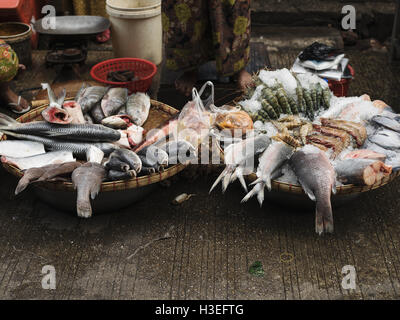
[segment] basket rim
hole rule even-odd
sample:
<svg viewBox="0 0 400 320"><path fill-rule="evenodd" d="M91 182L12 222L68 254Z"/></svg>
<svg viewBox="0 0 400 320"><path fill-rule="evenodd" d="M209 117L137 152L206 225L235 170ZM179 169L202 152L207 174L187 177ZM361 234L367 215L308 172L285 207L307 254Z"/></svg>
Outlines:
<svg viewBox="0 0 400 320"><path fill-rule="evenodd" d="M101 62L92 67L91 71L90 73L93 79L99 82L111 85L121 86L122 85L128 85L136 82L147 81L153 78L157 72L157 66L152 62L148 60L137 58L116 58L112 59L109 59ZM149 76L137 80L125 82L114 82L106 80L104 80L98 77L95 73L99 68L110 63L115 62L122 62L124 61L131 62L135 61L142 62L152 67L153 70Z"/></svg>
<svg viewBox="0 0 400 320"><path fill-rule="evenodd" d="M110 192L138 188L160 182L173 176L185 169L189 165L185 164L177 164L168 168L163 172L147 175L126 180L114 181L109 181L101 183L101 192ZM44 182L36 184L50 189L71 191L75 189L72 182L58 181L53 182ZM151 107L162 108L164 112L168 113L172 116L180 111L164 103L151 99ZM47 108L48 104L38 107L28 112L16 119L19 122L26 123L25 118L29 119L32 114L36 114L35 118L45 109ZM5 170L11 174L19 178L23 176L23 171L16 167L7 163L2 163ZM1 140L6 140L8 135L4 134Z"/></svg>

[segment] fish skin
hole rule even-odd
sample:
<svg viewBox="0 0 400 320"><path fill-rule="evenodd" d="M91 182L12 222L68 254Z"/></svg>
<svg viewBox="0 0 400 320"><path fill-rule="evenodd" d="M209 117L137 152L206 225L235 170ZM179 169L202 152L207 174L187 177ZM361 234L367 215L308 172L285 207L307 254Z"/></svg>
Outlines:
<svg viewBox="0 0 400 320"><path fill-rule="evenodd" d="M25 157L33 156L45 153L44 145L41 143L29 141L7 140L0 142L0 155L4 156L20 158Z"/></svg>
<svg viewBox="0 0 400 320"><path fill-rule="evenodd" d="M131 116L133 121L136 125L141 126L145 123L149 115L151 105L151 101L148 95L144 93L139 92L134 94L130 95L126 104L126 113Z"/></svg>
<svg viewBox="0 0 400 320"><path fill-rule="evenodd" d="M92 209L90 199L94 200L100 191L101 186L102 182L106 179L107 174L105 168L101 165L94 163L88 162L76 169L74 171L72 175L72 181L75 189L77 189L77 211L78 217L83 218L90 218L92 215Z"/></svg>
<svg viewBox="0 0 400 320"><path fill-rule="evenodd" d="M130 116L126 115L115 115L103 119L101 122L102 125L113 129L117 129L124 130L128 128L128 127L132 122Z"/></svg>
<svg viewBox="0 0 400 320"><path fill-rule="evenodd" d="M109 88L107 87L95 86L91 86L93 87L88 87L84 89L77 101L78 103L81 107L84 114L90 112L93 107L99 102L101 101L104 96L107 92Z"/></svg>
<svg viewBox="0 0 400 320"><path fill-rule="evenodd" d="M169 159L169 164L172 164L185 163L192 160L197 158L197 153L196 149L191 143L184 140L180 140L176 141L172 141L165 145L161 147L161 149L167 152ZM182 162L181 160L186 160Z"/></svg>
<svg viewBox="0 0 400 320"><path fill-rule="evenodd" d="M380 129L373 135L368 138L369 141L385 149L392 150L396 150L400 149L400 134L396 133L396 132L389 129Z"/></svg>
<svg viewBox="0 0 400 320"><path fill-rule="evenodd" d="M91 125L89 124L78 124L60 125L48 123L44 121L35 121L35 122L11 124L7 126L0 126L0 131L5 131L19 133L23 134L34 135L67 140L78 141L103 142L112 142L117 141L121 138L121 134L116 130L96 124Z"/></svg>
<svg viewBox="0 0 400 320"><path fill-rule="evenodd" d="M86 121L82 112L81 106L75 101L68 101L63 104L63 108L68 114L71 119L72 119L71 124L84 124L87 122Z"/></svg>
<svg viewBox="0 0 400 320"><path fill-rule="evenodd" d="M101 106L103 112L106 117L112 116L112 115L116 114L121 107L126 104L128 97L128 89L126 88L111 88L102 99Z"/></svg>
<svg viewBox="0 0 400 320"><path fill-rule="evenodd" d="M87 151L86 158L88 162L98 163L101 164L104 158L104 152L97 147L95 146L91 146Z"/></svg>
<svg viewBox="0 0 400 320"><path fill-rule="evenodd" d="M378 160L384 162L385 162L386 158L387 158L386 154L379 153L371 150L365 149L360 149L348 153L342 158L347 159L363 159Z"/></svg>
<svg viewBox="0 0 400 320"><path fill-rule="evenodd" d="M60 140L56 140L51 138L41 137L31 135L19 134L4 131L7 135L12 136L18 139L27 140L43 143L46 149L52 151L71 151L74 155L83 159L86 158L87 152L93 145L98 148L106 154L104 155L109 155L118 148L118 147L110 143L105 143L73 142Z"/></svg>
<svg viewBox="0 0 400 320"><path fill-rule="evenodd" d="M134 170L123 172L114 170L110 170L109 172L108 170L108 179L112 181L128 180L129 179L136 177L136 173Z"/></svg>
<svg viewBox="0 0 400 320"><path fill-rule="evenodd" d="M108 170L112 170L122 172L128 172L130 169L130 165L124 162L116 156L111 155L108 160L104 163L105 168Z"/></svg>
<svg viewBox="0 0 400 320"><path fill-rule="evenodd" d="M379 115L373 116L371 120L372 122L384 127L397 132L398 133L400 133L400 122L396 121L395 118L388 118L390 117Z"/></svg>
<svg viewBox="0 0 400 320"><path fill-rule="evenodd" d="M38 179L50 169L54 167L54 165L48 165L43 167L33 168L27 169L24 173L23 177L20 179L15 191L15 195L18 195L26 189L29 185L30 184Z"/></svg>
<svg viewBox="0 0 400 320"><path fill-rule="evenodd" d="M69 162L61 164L61 165L57 164L49 166L43 175L42 175L35 181L39 182L48 181L53 179L59 176L72 173L75 169L81 166L81 163L74 161L76 162Z"/></svg>
<svg viewBox="0 0 400 320"><path fill-rule="evenodd" d="M264 152L260 157L259 161L259 165L257 169L257 175L258 179L251 184L255 187L243 198L242 203L247 201L256 194L259 202L260 206L262 206L264 199L264 190L266 186L270 192L272 188L271 183L273 173L278 170L286 161L290 159L293 154L295 149L293 147L282 141L273 141Z"/></svg>
<svg viewBox="0 0 400 320"><path fill-rule="evenodd" d="M147 167L152 167L156 168L157 171L161 171L166 167L168 166L169 160L168 154L163 150L160 148L154 146L150 146L146 148L141 150L138 154L138 155L142 161L143 165Z"/></svg>
<svg viewBox="0 0 400 320"><path fill-rule="evenodd" d="M251 137L240 142L234 143L228 146L224 151L225 154L224 161L226 165L225 169L223 171L213 184L209 192L211 193L213 190L219 183L222 179L222 191L225 192L229 184L232 180L232 176L238 167L243 167L243 170L249 166L248 161L254 161L254 158L259 154L265 151L270 144L271 140L266 134L262 134L260 135ZM244 189L247 190L247 187L239 175L238 177Z"/></svg>
<svg viewBox="0 0 400 320"><path fill-rule="evenodd" d="M96 124L101 124L102 120L107 116L105 116L101 107L101 102L97 102L93 108L92 108L90 112L91 116Z"/></svg>
<svg viewBox="0 0 400 320"><path fill-rule="evenodd" d="M50 106L43 110L41 114L44 120L48 122L49 123L55 124L66 125L72 123L73 120L69 115L67 111L58 107L54 106Z"/></svg>
<svg viewBox="0 0 400 320"><path fill-rule="evenodd" d="M142 162L138 155L134 152L130 150L124 149L116 149L110 156L110 157L114 157L114 156L118 158L123 162L127 163L130 167L130 169L136 171L137 174L141 172L142 166Z"/></svg>
<svg viewBox="0 0 400 320"><path fill-rule="evenodd" d="M85 123L90 124L94 124L94 121L92 117L90 116L92 115L86 114L84 115Z"/></svg>
<svg viewBox="0 0 400 320"><path fill-rule="evenodd" d="M364 185L370 186L380 182L383 178L389 176L393 170L390 166L386 166L383 162L378 160L364 159L346 159L335 163L335 171L336 171L338 180L342 182L347 184Z"/></svg>
<svg viewBox="0 0 400 320"><path fill-rule="evenodd" d="M307 146L306 148L312 148L312 152L305 151L305 148L303 148L296 152L294 154L290 160L290 164L306 194L310 197L311 200L316 201L316 232L320 235L324 233L331 233L334 231L332 207L331 206L331 192L335 190L336 177L335 176L335 171L326 154L315 147Z"/></svg>
<svg viewBox="0 0 400 320"><path fill-rule="evenodd" d="M7 157L3 156L1 158L1 162L13 165L17 167L21 170L26 170L32 168L46 166L52 164L58 164L68 162L72 162L75 160L73 156L72 152L66 151L53 151L55 152L50 152L43 154L30 157L20 158Z"/></svg>

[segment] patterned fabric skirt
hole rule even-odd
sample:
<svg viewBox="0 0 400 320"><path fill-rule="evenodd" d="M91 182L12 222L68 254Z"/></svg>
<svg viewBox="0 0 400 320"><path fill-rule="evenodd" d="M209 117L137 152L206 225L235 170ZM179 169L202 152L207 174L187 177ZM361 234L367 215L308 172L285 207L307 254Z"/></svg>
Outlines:
<svg viewBox="0 0 400 320"><path fill-rule="evenodd" d="M2 40L0 40L0 82L8 82L12 80L17 74L18 73L19 61L17 56L13 49L6 43Z"/></svg>
<svg viewBox="0 0 400 320"><path fill-rule="evenodd" d="M250 50L250 0L162 0L163 11L162 16L164 35L164 41L166 49L166 64L168 69L176 71L180 70L187 71L198 68L201 64L216 59L217 70L220 76L230 76L237 73L245 68L249 60Z"/></svg>

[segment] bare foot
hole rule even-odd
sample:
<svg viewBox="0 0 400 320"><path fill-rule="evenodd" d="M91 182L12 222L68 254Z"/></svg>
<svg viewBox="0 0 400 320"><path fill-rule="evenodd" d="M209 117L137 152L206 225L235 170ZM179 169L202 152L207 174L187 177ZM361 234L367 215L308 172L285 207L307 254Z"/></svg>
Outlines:
<svg viewBox="0 0 400 320"><path fill-rule="evenodd" d="M197 81L198 77L198 70L194 70L186 72L175 81L175 85L177 90L186 96L190 96L191 92Z"/></svg>
<svg viewBox="0 0 400 320"><path fill-rule="evenodd" d="M15 110L19 112L24 110L28 108L29 107L29 103L23 98L19 101L19 106L18 104L19 96L12 91L8 84L4 84L0 86L0 97L10 109ZM8 105L11 103L15 103L17 105Z"/></svg>
<svg viewBox="0 0 400 320"><path fill-rule="evenodd" d="M253 80L251 75L245 70L240 71L237 76L238 88L242 91L244 91L249 87L253 86Z"/></svg>

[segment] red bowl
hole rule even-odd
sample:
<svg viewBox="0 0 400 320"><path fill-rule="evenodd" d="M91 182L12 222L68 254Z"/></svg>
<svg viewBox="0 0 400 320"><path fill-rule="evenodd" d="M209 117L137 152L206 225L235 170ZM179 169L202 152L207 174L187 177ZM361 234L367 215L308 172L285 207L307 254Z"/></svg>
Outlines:
<svg viewBox="0 0 400 320"><path fill-rule="evenodd" d="M153 78L157 72L157 68L155 64L147 60L136 58L119 58L117 59L113 59L107 60L96 65L91 70L91 75L93 79L108 86L128 88L129 94L137 92L147 92L151 85ZM108 81L107 77L110 72L120 71L125 70L133 71L135 75L139 80L128 82L116 82Z"/></svg>

